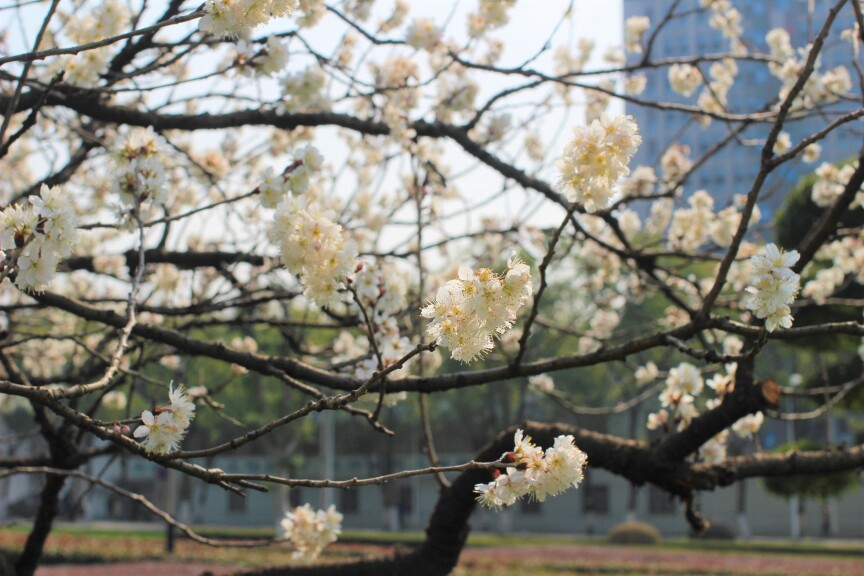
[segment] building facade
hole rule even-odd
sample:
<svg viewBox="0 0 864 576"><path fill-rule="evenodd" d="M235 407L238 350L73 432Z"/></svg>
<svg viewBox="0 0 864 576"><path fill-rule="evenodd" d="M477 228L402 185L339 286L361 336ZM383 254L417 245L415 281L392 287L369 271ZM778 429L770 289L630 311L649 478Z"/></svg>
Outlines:
<svg viewBox="0 0 864 576"><path fill-rule="evenodd" d="M657 168L662 155L672 143L689 147L692 160L700 157L729 135L729 125L715 121L704 127L691 114L658 109L627 102L625 111L636 119L644 141L631 166L645 165ZM760 166L760 151L770 128L769 123L751 125L738 136L738 140L708 160L685 184L684 197L704 188L717 199L716 210L726 206L733 195L748 193ZM802 48L813 38L829 7L828 0L812 0L813 14L809 12L810 0L775 0L753 1L733 0L733 5L742 14L743 42L752 52L769 53L765 37L767 31L779 27L788 31L793 47ZM674 11L685 16L667 21L652 46L651 61L707 54L729 54L729 42L716 30L709 26L710 12L702 7L699 0L683 0ZM736 113L765 111L775 102L782 84L769 73L764 63L738 61L738 77L728 95L728 111ZM818 164L807 164L798 158L781 166L770 178L760 195L760 208L768 218L781 206L785 191L794 186L801 176L814 170ZM822 152L821 160L832 162L849 158L862 144L861 123L855 122L837 130L821 142ZM647 86L638 99L648 102L666 102L696 105L699 90L687 98L670 89L667 66L646 69ZM834 24L821 58L822 72L843 63L851 73L852 49L850 43L839 39L840 31L850 24L839 21ZM794 144L824 127L837 112L850 109L853 103L826 106L820 113L821 117L810 120L790 120L783 126ZM624 17L647 16L651 22L650 34L667 13L674 0L624 0ZM711 62L703 62L698 65L707 79ZM630 63L639 62L639 55L630 58Z"/></svg>

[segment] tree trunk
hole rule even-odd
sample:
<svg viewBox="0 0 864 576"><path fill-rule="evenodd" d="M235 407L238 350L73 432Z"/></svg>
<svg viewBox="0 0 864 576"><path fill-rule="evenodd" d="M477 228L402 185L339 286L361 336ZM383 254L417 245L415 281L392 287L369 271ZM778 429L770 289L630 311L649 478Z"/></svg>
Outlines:
<svg viewBox="0 0 864 576"><path fill-rule="evenodd" d="M21 555L15 565L17 576L33 576L42 555L44 545L50 532L54 519L59 511L59 495L67 477L60 475L46 475L46 481L41 493L39 508L31 530Z"/></svg>

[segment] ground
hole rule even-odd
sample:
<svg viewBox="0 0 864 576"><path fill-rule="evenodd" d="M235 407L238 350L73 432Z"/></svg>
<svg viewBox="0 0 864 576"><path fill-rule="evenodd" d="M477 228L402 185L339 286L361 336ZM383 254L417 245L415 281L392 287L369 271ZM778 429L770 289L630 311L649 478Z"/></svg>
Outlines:
<svg viewBox="0 0 864 576"><path fill-rule="evenodd" d="M864 549L859 542L834 542L820 541L800 542L762 541L743 543L681 540L667 542L659 546L611 546L599 539L589 540L568 536L474 535L453 576L523 576L561 576L566 574L639 576L658 575L730 576L744 574L767 576L864 576ZM53 534L46 551L46 563L36 572L37 576L140 576L145 573L166 576L200 576L208 571L214 576L225 576L253 566L282 565L290 561L290 550L282 546L259 549L230 550L209 548L181 539L170 557L164 553L164 539L160 533L135 532L123 533L65 528ZM394 544L389 533L352 533L344 535L349 541L339 543L328 549L325 561L339 561L392 554L397 546L406 546L420 539L420 534L402 535L403 543ZM20 548L26 535L24 529L2 529L0 533L0 550L13 551Z"/></svg>

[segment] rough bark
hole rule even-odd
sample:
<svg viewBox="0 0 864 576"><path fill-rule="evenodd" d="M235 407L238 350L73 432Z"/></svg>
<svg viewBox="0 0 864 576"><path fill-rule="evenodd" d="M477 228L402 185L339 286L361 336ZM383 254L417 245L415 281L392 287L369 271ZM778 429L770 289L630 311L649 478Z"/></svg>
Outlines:
<svg viewBox="0 0 864 576"><path fill-rule="evenodd" d="M24 548L15 565L17 576L33 576L41 558L44 546L52 527L53 522L59 511L59 495L65 482L65 476L59 475L47 475L40 497L39 508L30 533L25 544Z"/></svg>

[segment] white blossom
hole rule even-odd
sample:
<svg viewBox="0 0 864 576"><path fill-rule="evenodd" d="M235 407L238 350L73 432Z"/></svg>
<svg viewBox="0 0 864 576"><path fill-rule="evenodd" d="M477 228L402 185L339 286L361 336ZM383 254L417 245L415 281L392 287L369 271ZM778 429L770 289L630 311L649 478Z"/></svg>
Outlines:
<svg viewBox="0 0 864 576"><path fill-rule="evenodd" d="M753 286L748 287L744 303L747 308L755 312L757 318L766 319L765 328L772 333L779 326L790 328L793 320L789 306L797 296L800 286L800 277L790 269L801 258L797 251L785 252L772 243L766 246L762 255L753 256L750 260L753 270Z"/></svg>
<svg viewBox="0 0 864 576"><path fill-rule="evenodd" d="M326 510L313 510L309 504L305 504L287 512L281 522L283 536L293 547L292 557L305 562L310 562L319 556L323 549L329 544L336 541L341 531L341 524L344 516L336 510L334 505L330 505Z"/></svg>
<svg viewBox="0 0 864 576"><path fill-rule="evenodd" d="M278 18L292 13L299 4L298 0L208 0L203 4L206 14L199 23L199 29L205 33L209 33L222 38L247 38L252 30L258 26L266 23L272 18Z"/></svg>
<svg viewBox="0 0 864 576"><path fill-rule="evenodd" d="M625 48L627 52L638 54L642 54L642 49L641 45L642 39L645 33L650 27L650 19L646 16L631 16L625 20Z"/></svg>
<svg viewBox="0 0 864 576"><path fill-rule="evenodd" d="M514 436L514 451L503 455L501 460L515 464L502 473L496 470L497 477L490 483L476 485L474 491L477 495L477 501L488 507L499 508L511 505L523 497L528 496L542 502L548 497L557 495L571 487L578 487L583 478L583 470L587 463L587 455L576 446L572 435L564 435L556 437L552 446L544 451L538 447L519 428Z"/></svg>
<svg viewBox="0 0 864 576"><path fill-rule="evenodd" d="M595 120L588 126L579 126L574 129L574 137L565 147L563 156L556 162L559 173L559 186L571 202L580 202L588 212L595 212L609 207L615 186L621 178L629 174L628 164L641 142L637 127L631 116L618 115L613 117L603 116L600 120Z"/></svg>
<svg viewBox="0 0 864 576"><path fill-rule="evenodd" d="M691 96L696 89L702 84L702 76L697 67L687 64L672 64L668 71L668 79L672 90L686 97Z"/></svg>
<svg viewBox="0 0 864 576"><path fill-rule="evenodd" d="M736 421L732 426L732 430L741 438L749 438L755 436L758 432L764 420L764 415L761 411L756 413L745 416Z"/></svg>
<svg viewBox="0 0 864 576"><path fill-rule="evenodd" d="M421 316L432 319L426 333L439 344L451 349L451 358L467 363L487 353L493 348L493 338L502 335L512 327L518 311L533 292L529 267L517 258L511 258L508 262L508 268L502 277L487 268L472 270L467 264L460 267L457 279L449 281L436 292L435 299L421 310Z"/></svg>

